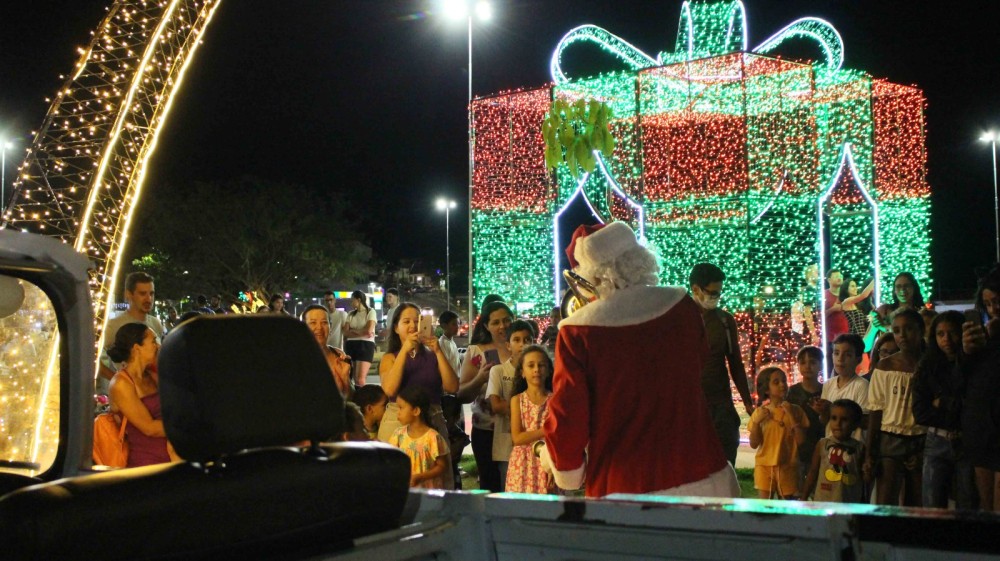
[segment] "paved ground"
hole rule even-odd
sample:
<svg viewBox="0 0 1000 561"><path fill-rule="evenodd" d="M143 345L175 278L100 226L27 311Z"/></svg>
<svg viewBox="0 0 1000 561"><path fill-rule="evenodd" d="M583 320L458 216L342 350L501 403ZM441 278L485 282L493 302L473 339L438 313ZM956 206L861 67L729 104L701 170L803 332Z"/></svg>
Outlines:
<svg viewBox="0 0 1000 561"><path fill-rule="evenodd" d="M742 443L737 451L736 468L748 468L752 469L754 465L755 450L751 449L748 443Z"/></svg>

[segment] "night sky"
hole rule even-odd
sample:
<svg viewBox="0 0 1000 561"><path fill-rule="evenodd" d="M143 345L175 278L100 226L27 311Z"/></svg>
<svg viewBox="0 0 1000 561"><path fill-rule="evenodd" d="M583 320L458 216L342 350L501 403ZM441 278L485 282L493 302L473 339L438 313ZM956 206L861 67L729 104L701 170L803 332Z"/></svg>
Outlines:
<svg viewBox="0 0 1000 561"><path fill-rule="evenodd" d="M467 39L464 21L456 23L434 13L432 1L223 0L188 73L151 162L142 203L176 206L178 221L188 212L197 212L196 201L172 200L169 185L196 180L226 180L247 174L344 193L363 236L384 260L416 256L440 267L444 260L444 217L433 210L437 196L453 197L461 205L452 215L452 261L463 260L466 250L467 97ZM946 297L963 297L975 285L974 269L992 263L995 246L990 148L977 140L984 130L1000 124L1000 2L954 2L858 0L746 1L751 47L796 18L811 15L828 19L844 37L847 67L865 70L874 76L921 87L927 98L929 180L933 193L933 266L938 290ZM650 54L673 49L681 1L494 0L495 19L474 29L473 89L476 95L547 84L550 53L564 32L583 23L600 25ZM30 142L29 131L39 126L48 107L43 98L52 95L77 58L75 47L85 45L110 2L83 0L46 0L0 4L0 133ZM8 170L21 158L8 153Z"/></svg>

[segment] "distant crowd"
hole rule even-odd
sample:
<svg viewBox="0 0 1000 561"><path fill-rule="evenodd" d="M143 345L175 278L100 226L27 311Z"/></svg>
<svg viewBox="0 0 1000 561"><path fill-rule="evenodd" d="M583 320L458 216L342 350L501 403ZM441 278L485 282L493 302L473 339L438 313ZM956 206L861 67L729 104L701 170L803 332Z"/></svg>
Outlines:
<svg viewBox="0 0 1000 561"><path fill-rule="evenodd" d="M749 444L755 451L754 486L760 497L1000 511L1000 268L981 278L975 297L975 311L935 313L926 305L914 275L902 273L894 277L892 302L871 311L867 306L874 284L860 286L837 270L828 271L822 303L818 299L818 269L807 268L803 296L791 307L792 332L802 337L793 364L760 360L752 392L739 343L739 328L733 315L719 307L726 277L718 267L703 262L691 271L688 294L702 312L706 349L700 381L710 420L729 464L735 464L742 423L732 400L734 387L748 415ZM471 443L481 490L529 493L560 493L550 469L539 456L556 367L553 360L561 317L556 307L541 333L537 322L517 317L498 295L485 298L463 355L454 341L460 317L449 310L432 319L391 289L386 294L385 351L378 363L379 385L366 383L376 352L377 320L364 293L352 293L350 312L336 310L333 292L324 294L324 304L309 305L300 315L323 351L338 389L348 398L346 440L379 440L400 448L411 457L411 487L462 489L459 462L463 450ZM111 408L122 416L130 446L129 467L177 460L166 438L159 406L156 360L160 339L168 331L153 312L155 279L144 273L131 273L124 284L128 310L108 322L97 393L109 394ZM167 329L200 313L221 313L221 298L202 298L195 312L168 315ZM285 314L283 298L275 296L266 311ZM471 402L471 430L466 433L462 405ZM817 325L827 325L823 341ZM795 373L802 381L788 385ZM629 383L626 371L620 383Z"/></svg>

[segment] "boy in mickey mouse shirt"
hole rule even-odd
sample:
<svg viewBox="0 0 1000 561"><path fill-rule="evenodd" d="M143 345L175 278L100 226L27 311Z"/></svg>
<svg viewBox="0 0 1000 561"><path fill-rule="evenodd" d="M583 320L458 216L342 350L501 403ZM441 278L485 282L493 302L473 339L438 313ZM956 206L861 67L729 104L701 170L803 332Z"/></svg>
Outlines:
<svg viewBox="0 0 1000 561"><path fill-rule="evenodd" d="M860 426L862 411L860 405L850 399L839 399L832 403L830 410L829 430L830 436L819 440L813 453L811 466L807 477L803 498L826 502L865 503L864 491L865 487L861 467L864 456L864 445L851 435Z"/></svg>

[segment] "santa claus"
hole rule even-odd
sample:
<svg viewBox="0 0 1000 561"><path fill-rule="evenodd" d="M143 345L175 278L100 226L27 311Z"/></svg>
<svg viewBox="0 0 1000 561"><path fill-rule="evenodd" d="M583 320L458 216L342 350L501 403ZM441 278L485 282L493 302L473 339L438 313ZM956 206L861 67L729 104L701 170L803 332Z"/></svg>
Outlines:
<svg viewBox="0 0 1000 561"><path fill-rule="evenodd" d="M656 286L659 267L655 255L638 242L632 229L620 221L602 227L577 229L567 252L575 273L593 285L596 299L561 322L557 339L553 388L544 425L545 443L539 450L543 465L550 467L556 483L563 489L578 489L585 481L587 497L597 497L615 493L646 493L724 497L740 496L734 471L724 456L709 415L700 380L703 359L708 350L700 307L680 288Z"/></svg>

